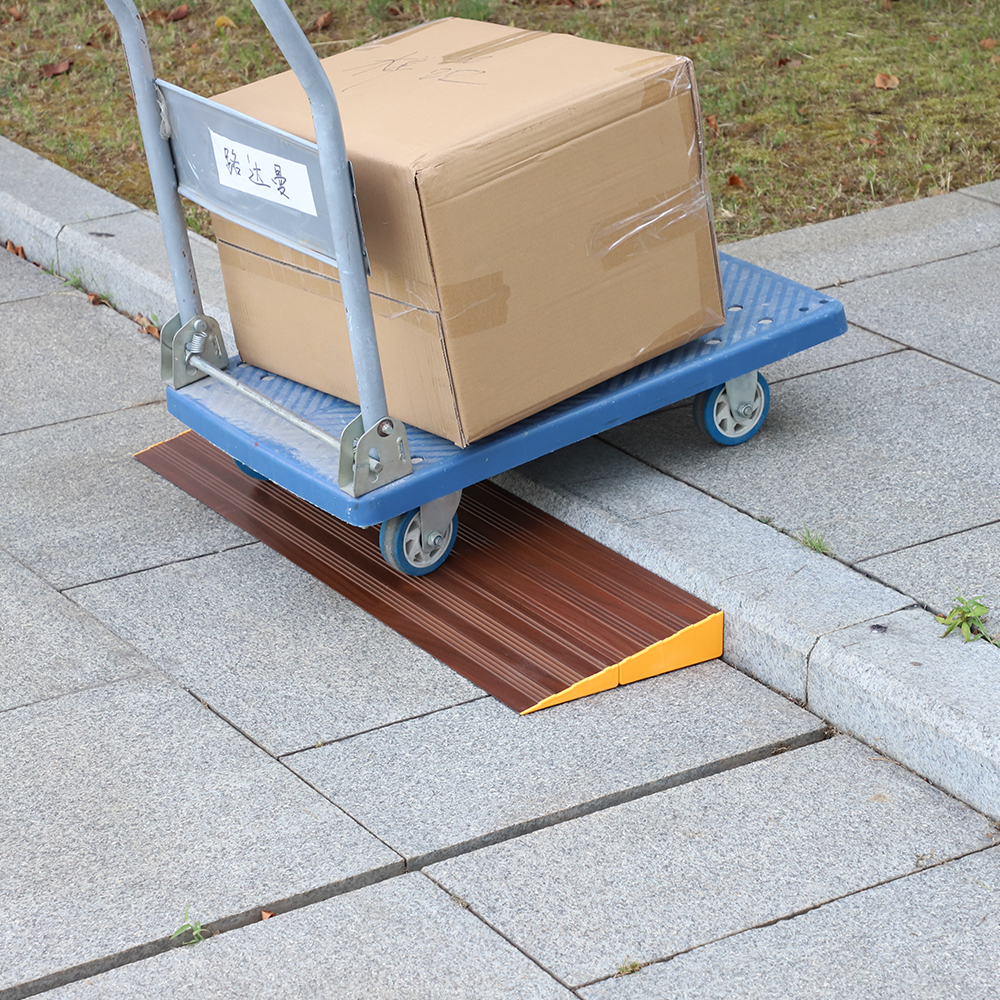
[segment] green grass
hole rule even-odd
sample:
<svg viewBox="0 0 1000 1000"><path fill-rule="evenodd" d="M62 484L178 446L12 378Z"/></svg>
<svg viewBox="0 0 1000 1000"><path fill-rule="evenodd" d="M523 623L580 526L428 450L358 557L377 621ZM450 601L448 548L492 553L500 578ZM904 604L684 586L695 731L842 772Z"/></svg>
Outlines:
<svg viewBox="0 0 1000 1000"><path fill-rule="evenodd" d="M303 26L313 27L319 14L333 13L329 25L308 35L322 57L426 20L453 14L525 28L570 32L585 37L686 55L694 60L705 121L706 149L720 239L726 241L921 198L995 178L1000 164L1000 49L980 46L984 39L1000 39L1000 5L994 0L774 0L708 3L671 0L363 0L292 0L291 7ZM100 0L20 0L21 21L0 13L0 133L143 207L154 207L123 59L109 15ZM247 0L189 0L190 16L176 23L146 25L158 75L203 95L213 95L286 68ZM46 79L39 76L41 65L74 59L70 73ZM882 91L873 85L878 72L899 78L898 88ZM188 218L208 234L208 221L199 208ZM233 20L235 28L216 28L220 15Z"/></svg>
<svg viewBox="0 0 1000 1000"><path fill-rule="evenodd" d="M815 532L804 525L797 539L803 546L823 555L832 555L833 553L822 534Z"/></svg>
<svg viewBox="0 0 1000 1000"><path fill-rule="evenodd" d="M170 935L171 940L181 938L184 945L191 946L198 944L207 938L208 934L199 920L192 922L189 917L189 907L187 907L184 916L184 921L180 927Z"/></svg>

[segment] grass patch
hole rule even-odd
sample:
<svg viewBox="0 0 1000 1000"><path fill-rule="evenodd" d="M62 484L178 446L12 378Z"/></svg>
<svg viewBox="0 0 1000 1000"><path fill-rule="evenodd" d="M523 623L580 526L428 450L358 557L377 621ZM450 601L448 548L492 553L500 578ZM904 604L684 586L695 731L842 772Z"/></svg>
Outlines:
<svg viewBox="0 0 1000 1000"><path fill-rule="evenodd" d="M923 197L994 179L1000 162L1000 49L980 44L1000 37L1000 5L993 0L740 0L716 3L667 0L344 0L293 0L289 4L321 57L433 18L453 14L531 29L563 31L595 39L687 55L694 60L703 106L708 163L720 239L742 238ZM6 8L0 16L0 133L143 208L154 207L124 61L110 14L99 0L19 0L17 21ZM189 0L190 15L176 22L146 24L157 75L207 97L286 69L284 61L247 0ZM206 214L192 206L188 218L195 229L210 235ZM41 70L71 60L70 71L46 78ZM875 88L877 73L899 80L893 89Z"/></svg>
<svg viewBox="0 0 1000 1000"><path fill-rule="evenodd" d="M804 525L797 539L802 545L811 550L821 554L829 556L833 554L823 535L810 529Z"/></svg>

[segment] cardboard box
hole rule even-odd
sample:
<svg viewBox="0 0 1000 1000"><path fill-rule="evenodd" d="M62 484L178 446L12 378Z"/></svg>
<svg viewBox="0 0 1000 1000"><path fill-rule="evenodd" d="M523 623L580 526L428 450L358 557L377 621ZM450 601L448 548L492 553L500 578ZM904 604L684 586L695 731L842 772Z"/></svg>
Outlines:
<svg viewBox="0 0 1000 1000"><path fill-rule="evenodd" d="M700 119L691 61L681 57L475 21L446 18L323 60L339 103L372 269L370 285L390 414L463 446L715 328L723 322L722 292L703 159ZM214 220L237 345L245 361L355 402L357 397L336 269L220 219ZM293 74L287 73L228 92L215 100L310 140L315 138L307 99Z"/></svg>

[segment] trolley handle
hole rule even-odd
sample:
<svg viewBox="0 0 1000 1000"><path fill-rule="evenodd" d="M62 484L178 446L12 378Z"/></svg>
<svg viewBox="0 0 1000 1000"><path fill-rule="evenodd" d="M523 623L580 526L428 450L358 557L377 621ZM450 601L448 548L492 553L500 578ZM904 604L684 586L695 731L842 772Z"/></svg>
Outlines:
<svg viewBox="0 0 1000 1000"><path fill-rule="evenodd" d="M341 120L333 88L316 55L284 0L252 0L254 6L303 88L308 98L316 134L320 172L345 309L364 432L374 428L388 413L365 265L366 259ZM163 96L157 86L144 27L133 0L104 0L119 26L137 107L138 115L183 327L203 313L183 211L177 189L177 174L168 131L161 126Z"/></svg>

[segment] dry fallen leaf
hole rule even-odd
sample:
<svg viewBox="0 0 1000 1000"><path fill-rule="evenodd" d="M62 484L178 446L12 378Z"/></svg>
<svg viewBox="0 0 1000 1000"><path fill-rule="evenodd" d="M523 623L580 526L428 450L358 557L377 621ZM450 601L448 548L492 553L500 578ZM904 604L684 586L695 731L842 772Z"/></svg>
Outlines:
<svg viewBox="0 0 1000 1000"><path fill-rule="evenodd" d="M23 246L14 244L11 239L7 239L5 249L9 252L14 254L22 259L26 259Z"/></svg>
<svg viewBox="0 0 1000 1000"><path fill-rule="evenodd" d="M44 78L50 78L68 73L73 64L73 60L64 60L57 63L45 64L40 69L40 76Z"/></svg>
<svg viewBox="0 0 1000 1000"><path fill-rule="evenodd" d="M147 14L146 18L153 23L159 25L163 25L167 23L169 19L168 13L159 9L154 9Z"/></svg>
<svg viewBox="0 0 1000 1000"><path fill-rule="evenodd" d="M316 17L315 26L316 30L323 30L329 26L333 22L334 16L332 11L328 11Z"/></svg>
<svg viewBox="0 0 1000 1000"><path fill-rule="evenodd" d="M706 117L705 122L708 128L710 128L717 136L720 135L717 118L717 116L713 114Z"/></svg>
<svg viewBox="0 0 1000 1000"><path fill-rule="evenodd" d="M170 11L168 15L168 20L172 22L182 20L188 16L189 8L187 2Z"/></svg>
<svg viewBox="0 0 1000 1000"><path fill-rule="evenodd" d="M96 29L87 40L85 46L98 47L104 42L110 41L115 36L115 28L110 24L102 24Z"/></svg>
<svg viewBox="0 0 1000 1000"><path fill-rule="evenodd" d="M10 14L11 18L15 21L21 21L23 18L23 12L20 8L12 6L8 8L7 12Z"/></svg>
<svg viewBox="0 0 1000 1000"><path fill-rule="evenodd" d="M997 47L997 41L991 38L987 38L980 41L980 47L986 50L991 50Z"/></svg>
<svg viewBox="0 0 1000 1000"><path fill-rule="evenodd" d="M926 37L928 42L936 42L939 40L939 36L931 35L927 35Z"/></svg>
<svg viewBox="0 0 1000 1000"><path fill-rule="evenodd" d="M879 89L889 90L898 88L900 80L894 75L889 75L882 73L878 73L875 78L874 87Z"/></svg>
<svg viewBox="0 0 1000 1000"><path fill-rule="evenodd" d="M90 303L95 306L106 305L108 304L106 300L98 294L93 292L87 293L87 297Z"/></svg>
<svg viewBox="0 0 1000 1000"><path fill-rule="evenodd" d="M728 185L742 189L746 189L746 186L742 179L736 174L731 174L728 179Z"/></svg>
<svg viewBox="0 0 1000 1000"><path fill-rule="evenodd" d="M269 919L276 914L272 911L262 910L261 911L261 920L263 921Z"/></svg>
<svg viewBox="0 0 1000 1000"><path fill-rule="evenodd" d="M995 65L1000 64L1000 55L996 54L991 55L991 62Z"/></svg>
<svg viewBox="0 0 1000 1000"><path fill-rule="evenodd" d="M160 333L159 329L147 318L140 313L135 316L135 321L140 328L144 332L159 339Z"/></svg>
<svg viewBox="0 0 1000 1000"><path fill-rule="evenodd" d="M220 16L216 18L215 25L216 29L235 28L238 27L233 20L227 16Z"/></svg>

